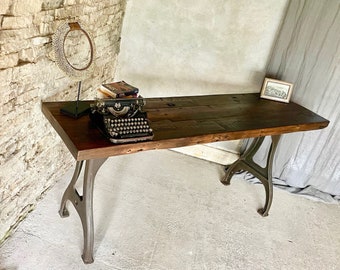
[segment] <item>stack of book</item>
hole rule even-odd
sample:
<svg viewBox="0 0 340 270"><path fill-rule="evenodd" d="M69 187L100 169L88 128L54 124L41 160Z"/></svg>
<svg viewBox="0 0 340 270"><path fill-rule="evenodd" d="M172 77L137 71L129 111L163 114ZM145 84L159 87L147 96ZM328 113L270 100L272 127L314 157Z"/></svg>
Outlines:
<svg viewBox="0 0 340 270"><path fill-rule="evenodd" d="M116 98L137 98L138 96L139 89L129 84L124 81L120 81L118 82L114 82L102 84L98 89L98 91L101 96L101 98L111 98L109 99Z"/></svg>

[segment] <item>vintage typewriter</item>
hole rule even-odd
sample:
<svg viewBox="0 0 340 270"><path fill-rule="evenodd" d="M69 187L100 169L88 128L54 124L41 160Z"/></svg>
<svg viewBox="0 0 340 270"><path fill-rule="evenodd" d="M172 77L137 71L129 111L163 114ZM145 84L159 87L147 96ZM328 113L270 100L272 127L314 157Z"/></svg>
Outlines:
<svg viewBox="0 0 340 270"><path fill-rule="evenodd" d="M146 112L142 112L142 108L144 104L144 98L125 98L121 99L108 99L98 100L93 104L91 106L91 111L89 115L91 120L106 137L113 143L125 143L152 140L153 136L153 132L148 121Z"/></svg>

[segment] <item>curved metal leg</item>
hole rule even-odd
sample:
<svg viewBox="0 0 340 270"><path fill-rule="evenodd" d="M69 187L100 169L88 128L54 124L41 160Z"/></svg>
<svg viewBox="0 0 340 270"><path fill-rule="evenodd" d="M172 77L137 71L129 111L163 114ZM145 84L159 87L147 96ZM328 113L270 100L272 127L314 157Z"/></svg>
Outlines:
<svg viewBox="0 0 340 270"><path fill-rule="evenodd" d="M59 212L60 216L64 218L69 216L69 212L67 208L67 201L71 198L74 193L75 189L74 187L77 181L82 168L83 162L84 161L77 161L76 164L75 170L72 178L71 181L65 191L63 195Z"/></svg>
<svg viewBox="0 0 340 270"><path fill-rule="evenodd" d="M84 248L82 256L84 263L91 263L94 261L93 257L94 235L93 209L93 195L94 179L97 172L103 163L105 162L106 158L105 159L93 160L87 160L86 165L84 179L83 190L83 194L80 206L79 208L76 207L79 215L82 222L84 239Z"/></svg>
<svg viewBox="0 0 340 270"><path fill-rule="evenodd" d="M280 135L274 135L270 137L272 141L267 158L267 163L264 168L260 166L254 162L253 158L262 144L264 139L264 137L255 138L249 148L241 155L239 159L229 166L226 171L226 175L224 177L221 181L224 185L229 185L233 174L240 170L245 170L249 172L259 179L264 186L266 195L266 198L264 208L258 209L258 213L263 216L267 216L272 203L273 196L272 173L272 169L273 161L276 149L280 139Z"/></svg>
<svg viewBox="0 0 340 270"><path fill-rule="evenodd" d="M267 164L265 168L266 172L266 179L261 180L261 181L265 188L266 195L266 199L265 203L264 208L260 209L258 209L258 213L263 216L268 216L269 210L271 206L273 197L272 171L273 163L273 162L275 154L280 138L280 136L271 136L272 142L267 159Z"/></svg>
<svg viewBox="0 0 340 270"><path fill-rule="evenodd" d="M94 226L93 219L93 194L94 180L97 172L101 166L106 160L107 158L102 159L88 160L86 162L83 185L83 196L79 195L78 191L76 190L75 185L79 177L83 163L83 161L77 161L76 167L71 181L64 193L62 200L61 205L59 212L62 217L67 217L69 213L66 206L66 201L71 201L77 211L82 223L84 240L84 248L82 256L84 263L92 263L93 261Z"/></svg>

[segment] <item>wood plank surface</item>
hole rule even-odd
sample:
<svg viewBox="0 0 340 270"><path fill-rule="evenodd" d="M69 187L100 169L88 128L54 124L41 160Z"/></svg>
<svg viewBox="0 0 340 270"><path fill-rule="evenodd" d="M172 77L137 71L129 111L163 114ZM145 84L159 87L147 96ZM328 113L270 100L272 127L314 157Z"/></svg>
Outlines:
<svg viewBox="0 0 340 270"><path fill-rule="evenodd" d="M132 153L147 150L172 148L205 143L280 134L326 128L329 121L307 109L292 102L286 103L260 99L258 94L229 94L225 95L193 96L160 98L147 98L144 109L147 113L155 136L152 141L115 145L105 138L92 124L88 116L84 116L78 119L73 119L61 114L60 109L68 102L43 102L42 111L63 140L76 160L84 160Z"/></svg>

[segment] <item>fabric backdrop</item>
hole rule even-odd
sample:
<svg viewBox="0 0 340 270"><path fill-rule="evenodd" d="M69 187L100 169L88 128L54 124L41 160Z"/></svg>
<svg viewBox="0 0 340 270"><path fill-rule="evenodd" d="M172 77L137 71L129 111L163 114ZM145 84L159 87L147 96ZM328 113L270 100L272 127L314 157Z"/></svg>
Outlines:
<svg viewBox="0 0 340 270"><path fill-rule="evenodd" d="M294 84L293 92L291 100L317 113L330 121L329 125L326 129L314 131L294 133L282 136L274 163L273 176L289 186L295 187L300 191L303 187L312 192L322 191L332 195L336 198L340 198L340 130L339 126L340 104L340 2L336 0L291 0L288 6L286 16L283 21L282 26L277 38L267 69L267 77L280 79ZM263 160L266 144L257 157L257 161Z"/></svg>

